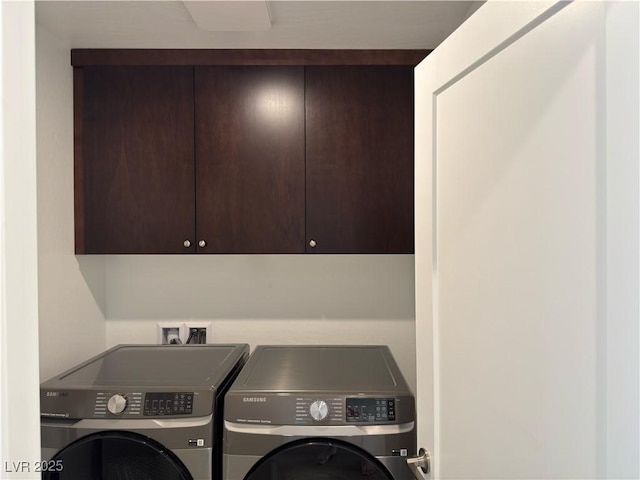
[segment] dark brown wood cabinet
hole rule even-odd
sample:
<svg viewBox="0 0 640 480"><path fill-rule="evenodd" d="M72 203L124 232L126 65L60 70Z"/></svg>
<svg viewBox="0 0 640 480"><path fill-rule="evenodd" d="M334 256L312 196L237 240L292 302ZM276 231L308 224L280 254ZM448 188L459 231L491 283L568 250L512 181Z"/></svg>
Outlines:
<svg viewBox="0 0 640 480"><path fill-rule="evenodd" d="M424 58L417 52L312 52L278 51L200 52L192 65L185 62L184 51L154 51L160 65L139 65L147 58L143 51L72 51L74 69L76 254L109 253L413 253L413 59ZM374 59L378 65L362 65Z"/></svg>
<svg viewBox="0 0 640 480"><path fill-rule="evenodd" d="M198 243L205 242L199 250L205 253L304 253L305 138L304 125L304 68L300 66L279 67L275 66L210 66L195 68L196 130L196 210Z"/></svg>
<svg viewBox="0 0 640 480"><path fill-rule="evenodd" d="M322 253L414 253L413 166L413 68L406 66L313 66L306 68L306 215L307 251Z"/></svg>
<svg viewBox="0 0 640 480"><path fill-rule="evenodd" d="M209 67L85 67L76 74L76 82L82 81L81 93L76 97L78 146L76 170L76 253L304 253L304 67L213 66Z"/></svg>
<svg viewBox="0 0 640 480"><path fill-rule="evenodd" d="M110 66L75 69L75 101L76 253L178 253L194 249L184 247L183 242L195 235L195 218L193 208L194 176L193 105L193 69L188 67Z"/></svg>

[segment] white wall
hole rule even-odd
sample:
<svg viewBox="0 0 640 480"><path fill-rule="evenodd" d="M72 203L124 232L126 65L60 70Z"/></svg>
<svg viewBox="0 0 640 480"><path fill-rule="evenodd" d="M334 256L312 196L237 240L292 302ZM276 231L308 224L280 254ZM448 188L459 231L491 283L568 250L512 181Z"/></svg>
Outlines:
<svg viewBox="0 0 640 480"><path fill-rule="evenodd" d="M606 392L603 401L607 406L606 431L606 452L607 478L640 478L640 362L639 247L640 233L639 229L640 121L640 4L636 2L607 2L606 7L606 114L607 130L606 175L607 209L606 213L607 233L606 279L607 289L606 311L607 327L604 335L606 343Z"/></svg>
<svg viewBox="0 0 640 480"><path fill-rule="evenodd" d="M38 302L37 289L36 179L35 112L34 1L14 2L2 1L0 5L0 22L2 59L0 81L2 97L2 116L0 121L0 370L0 452L1 478L14 478L31 479L38 476L26 468L12 469L13 462L29 462L22 467L33 466L40 457L39 446L38 346L37 315Z"/></svg>
<svg viewBox="0 0 640 480"><path fill-rule="evenodd" d="M57 38L38 24L36 30L36 91L37 113L38 262L40 361L40 377L44 380L104 350L106 331L102 309L104 303L102 281L104 271L103 260L98 257L75 258L74 251L73 163L73 77L68 43Z"/></svg>
<svg viewBox="0 0 640 480"><path fill-rule="evenodd" d="M413 255L259 255L203 256L190 255L186 256L111 256L106 261L106 289L107 345L136 342L155 343L157 339L157 322L212 321L213 342L244 342L254 347L259 344L383 344L389 345L408 383L415 388L414 291Z"/></svg>

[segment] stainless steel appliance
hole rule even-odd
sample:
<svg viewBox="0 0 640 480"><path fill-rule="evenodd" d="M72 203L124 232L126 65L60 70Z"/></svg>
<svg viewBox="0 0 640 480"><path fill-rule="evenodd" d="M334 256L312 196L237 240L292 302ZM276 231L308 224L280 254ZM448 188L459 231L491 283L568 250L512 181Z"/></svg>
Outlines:
<svg viewBox="0 0 640 480"><path fill-rule="evenodd" d="M224 394L248 357L248 344L228 345L123 345L115 347L41 384L41 433L42 455L50 469L42 478L53 480L212 480L221 478L221 451L222 405Z"/></svg>
<svg viewBox="0 0 640 480"><path fill-rule="evenodd" d="M388 348L384 346L258 346L227 393L225 402L223 460L224 480L319 480L324 479L415 480L407 464L407 456L416 454L415 400Z"/></svg>

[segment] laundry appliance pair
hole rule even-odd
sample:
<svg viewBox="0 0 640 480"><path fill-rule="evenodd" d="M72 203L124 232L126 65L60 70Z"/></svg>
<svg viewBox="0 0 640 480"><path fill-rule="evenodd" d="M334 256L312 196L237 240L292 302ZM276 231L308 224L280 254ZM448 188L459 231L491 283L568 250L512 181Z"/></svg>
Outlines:
<svg viewBox="0 0 640 480"><path fill-rule="evenodd" d="M123 345L112 349L42 384L41 393L43 463L52 466L42 477L49 480L415 480L406 459L416 453L415 401L387 346L257 346L249 358L247 344L228 345L177 345L173 346Z"/></svg>

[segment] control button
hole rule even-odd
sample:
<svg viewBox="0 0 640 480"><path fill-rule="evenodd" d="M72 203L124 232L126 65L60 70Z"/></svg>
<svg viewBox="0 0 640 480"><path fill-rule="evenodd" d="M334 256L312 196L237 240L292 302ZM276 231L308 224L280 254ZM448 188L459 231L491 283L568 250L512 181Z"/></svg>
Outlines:
<svg viewBox="0 0 640 480"><path fill-rule="evenodd" d="M328 407L325 401L317 400L312 403L309 409L309 412L312 418L317 421L320 421L326 418L328 414Z"/></svg>
<svg viewBox="0 0 640 480"><path fill-rule="evenodd" d="M127 403L127 398L120 394L115 394L108 399L107 407L108 411L112 414L117 415L121 414L125 410Z"/></svg>

